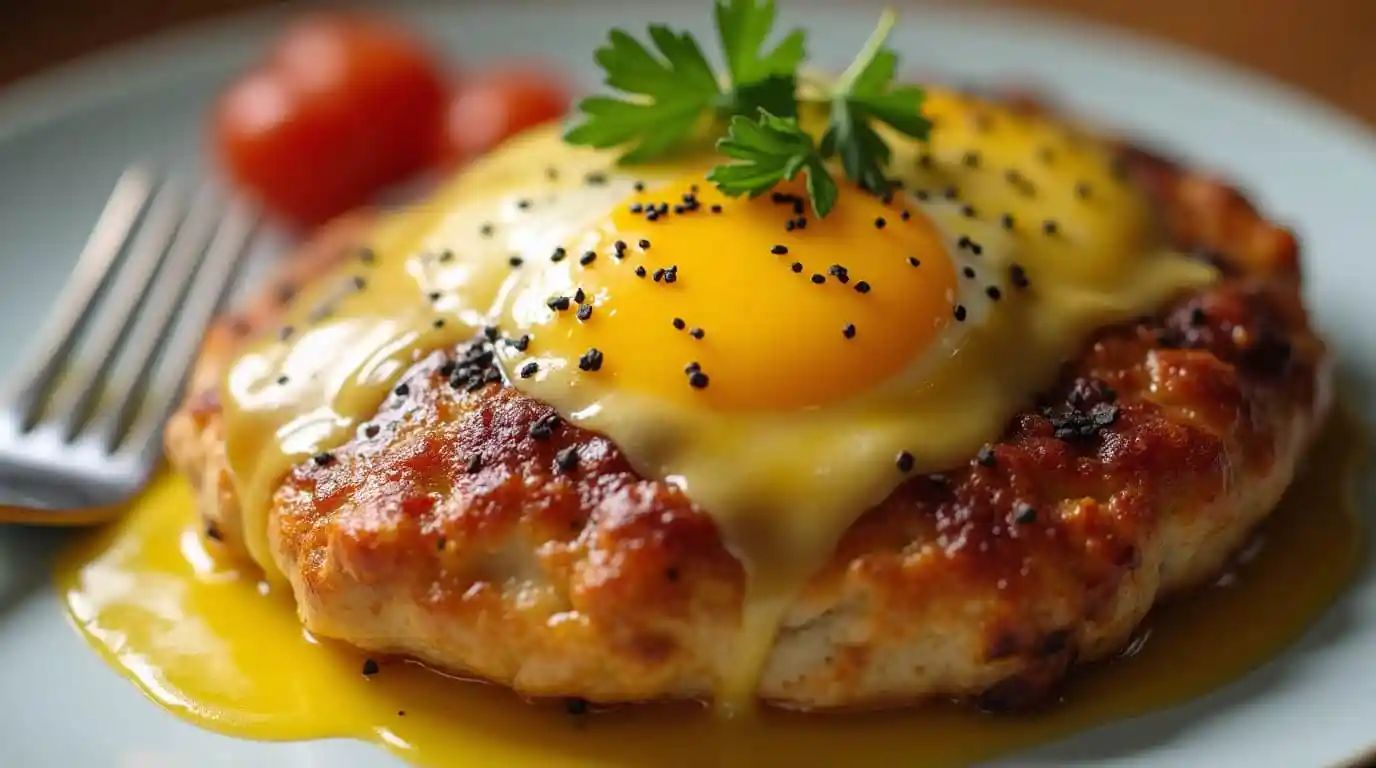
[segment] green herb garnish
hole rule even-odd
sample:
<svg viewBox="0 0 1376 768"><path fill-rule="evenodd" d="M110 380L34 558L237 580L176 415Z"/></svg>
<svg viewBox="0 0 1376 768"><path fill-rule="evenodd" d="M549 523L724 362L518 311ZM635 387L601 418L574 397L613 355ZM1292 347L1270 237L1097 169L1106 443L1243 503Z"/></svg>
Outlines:
<svg viewBox="0 0 1376 768"><path fill-rule="evenodd" d="M596 50L595 58L606 74L605 84L625 96L595 96L580 101L581 121L564 135L569 143L605 148L630 145L619 161L630 164L652 161L690 144L705 129L720 137L716 148L733 162L714 167L707 177L729 196L757 196L806 171L808 196L818 216L825 216L834 206L838 187L825 162L838 157L847 178L876 193L890 186L884 172L892 152L873 125L881 122L908 136L925 140L931 123L921 114L922 89L894 84L898 55L884 47L896 17L888 11L860 54L826 95L811 101L828 110L828 126L819 144L798 125L798 69L805 57L806 32L795 29L771 50L765 50L777 15L773 0L716 0L716 24L727 72L715 74L693 36L658 25L648 27L654 52L621 29L611 31L608 44Z"/></svg>
<svg viewBox="0 0 1376 768"><path fill-rule="evenodd" d="M833 88L829 124L820 144L823 157L839 156L847 176L871 191L880 192L888 188L888 182L883 170L891 158L890 148L872 127L872 122L886 123L900 133L925 140L932 124L920 112L925 92L914 86L894 86L898 56L883 46L895 22L894 13L885 12L879 25L858 56Z"/></svg>
<svg viewBox="0 0 1376 768"><path fill-rule="evenodd" d="M778 117L761 108L757 122L741 115L731 119L728 136L718 142L717 147L722 154L740 162L718 165L708 173L708 180L713 182L727 195L756 197L771 189L784 179L793 180L801 170L807 173L807 193L818 216L825 216L833 208L837 195L837 185L825 166L822 154L809 135L799 127L795 119Z"/></svg>
<svg viewBox="0 0 1376 768"><path fill-rule="evenodd" d="M750 0L720 0L715 4L716 18L729 76L719 79L691 34L675 32L662 25L651 25L648 32L658 56L622 29L611 30L608 44L596 50L595 59L606 74L605 84L628 98L594 96L579 103L584 119L565 135L567 142L603 148L635 144L621 159L625 164L652 161L685 144L705 118L724 119L736 114L754 114L761 107L784 115L796 115L796 71L804 56L805 33L797 29L770 53L762 50L774 23L775 3Z"/></svg>

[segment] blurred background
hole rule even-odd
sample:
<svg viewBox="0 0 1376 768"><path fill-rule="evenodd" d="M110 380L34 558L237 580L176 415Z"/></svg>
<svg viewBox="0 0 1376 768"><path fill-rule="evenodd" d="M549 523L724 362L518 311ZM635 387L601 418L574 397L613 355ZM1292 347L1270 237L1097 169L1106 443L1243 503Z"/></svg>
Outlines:
<svg viewBox="0 0 1376 768"><path fill-rule="evenodd" d="M969 4L1010 6L1044 9L1118 26L1202 50L1298 86L1376 125L1376 0L968 0ZM97 49L181 24L250 8L286 4L281 0L0 0L0 85ZM890 4L901 7L921 0L891 0Z"/></svg>

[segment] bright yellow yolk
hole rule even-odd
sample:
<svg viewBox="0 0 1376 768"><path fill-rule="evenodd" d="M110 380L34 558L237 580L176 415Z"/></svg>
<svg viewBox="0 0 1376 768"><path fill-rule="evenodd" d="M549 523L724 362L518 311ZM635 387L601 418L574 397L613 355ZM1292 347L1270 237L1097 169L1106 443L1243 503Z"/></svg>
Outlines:
<svg viewBox="0 0 1376 768"><path fill-rule="evenodd" d="M924 215L864 194L844 194L824 220L809 215L805 229L786 230L786 223L798 217L791 198L728 199L695 173L666 186L635 193L577 241L580 251L569 253L555 279L568 282L564 290L549 282L553 295L571 295L567 287L580 288L592 314L581 320L576 302L563 311L532 307L548 319L534 329L531 353L576 361L592 348L602 353L601 368L584 374L600 377L602 384L679 401L702 402L718 409L778 410L824 406L860 394L905 368L951 320L957 273L936 229ZM664 200L671 207L696 199L696 210L648 220L644 210ZM685 367L697 362L709 385L692 387ZM584 251L598 254L591 263L581 264Z"/></svg>

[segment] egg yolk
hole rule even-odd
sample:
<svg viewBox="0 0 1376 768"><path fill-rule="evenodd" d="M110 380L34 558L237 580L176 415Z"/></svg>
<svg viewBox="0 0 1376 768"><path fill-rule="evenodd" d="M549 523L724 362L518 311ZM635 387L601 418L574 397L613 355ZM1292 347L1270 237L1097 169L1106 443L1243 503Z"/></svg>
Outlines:
<svg viewBox="0 0 1376 768"><path fill-rule="evenodd" d="M846 400L898 373L928 347L952 318L957 276L939 231L921 212L865 194L843 194L828 217L817 219L802 201L802 185L777 187L773 194L754 199L725 197L696 173L663 187L636 192L583 234L561 262L554 264L535 293L543 305L527 307L533 338L530 354L545 365L576 365L602 384L725 410L786 410L818 407ZM665 216L652 212L667 205Z"/></svg>

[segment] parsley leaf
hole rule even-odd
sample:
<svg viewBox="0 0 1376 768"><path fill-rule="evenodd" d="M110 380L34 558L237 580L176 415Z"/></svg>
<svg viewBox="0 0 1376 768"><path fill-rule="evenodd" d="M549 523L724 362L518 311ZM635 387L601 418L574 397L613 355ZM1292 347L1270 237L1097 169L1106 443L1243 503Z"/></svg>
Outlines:
<svg viewBox="0 0 1376 768"><path fill-rule="evenodd" d="M786 117L796 117L798 109L796 93L797 87L796 77L792 75L777 75L758 81L738 85L732 91L730 101L725 111L732 116L741 115L750 116L756 114L759 109L764 109L776 115Z"/></svg>
<svg viewBox="0 0 1376 768"><path fill-rule="evenodd" d="M596 50L595 59L607 74L606 85L637 97L634 101L602 96L585 99L578 106L586 119L566 133L564 139L570 143L608 148L634 142L635 146L621 158L624 163L647 161L664 154L687 138L702 114L713 107L720 96L716 78L696 42L689 33L676 33L661 24L649 27L650 36L662 59L622 30L611 30L608 44Z"/></svg>
<svg viewBox="0 0 1376 768"><path fill-rule="evenodd" d="M796 73L806 55L806 33L800 29L793 30L775 49L766 53L763 48L773 28L776 16L775 0L717 0L714 7L716 24L726 62L731 91L730 102L725 105L727 114L753 116L762 108L777 116L793 117L797 114L797 86Z"/></svg>
<svg viewBox="0 0 1376 768"><path fill-rule="evenodd" d="M716 166L707 177L727 194L756 196L803 171L815 213L823 217L834 208L838 187L826 164L836 157L848 178L875 193L889 189L885 172L893 151L875 127L881 124L912 138L925 139L932 125L920 112L924 95L920 88L895 84L898 56L884 46L896 20L892 11L886 11L864 48L823 101L829 111L828 125L818 143L798 125L798 70L806 54L806 32L796 29L771 48L768 44L776 19L776 0L714 0L714 15L727 72L715 74L692 35L653 24L648 29L652 49L622 30L612 30L607 44L597 49L595 59L606 73L605 84L620 96L593 96L580 102L581 119L565 135L566 142L602 148L628 146L620 160L624 163L649 162L702 138L701 131L729 120L717 150L735 162Z"/></svg>
<svg viewBox="0 0 1376 768"><path fill-rule="evenodd" d="M805 171L807 193L818 216L825 216L834 206L837 195L837 185L825 166L822 156L811 136L802 129L795 118L776 116L761 108L757 122L740 115L731 120L727 136L718 142L717 148L720 153L739 162L716 166L706 177L727 195L756 197L771 189L782 181L794 179L800 171Z"/></svg>
<svg viewBox="0 0 1376 768"><path fill-rule="evenodd" d="M881 18L879 25L855 60L839 80L830 97L830 121L821 143L823 157L839 156L847 176L871 191L879 192L888 189L889 182L884 171L891 158L891 149L871 125L876 121L887 124L901 133L919 139L927 138L932 123L920 112L924 94L921 89L913 86L891 87L897 70L897 54L883 47L895 21L893 13L887 10Z"/></svg>
<svg viewBox="0 0 1376 768"><path fill-rule="evenodd" d="M797 29L770 51L763 50L777 16L773 0L717 0L715 7L717 27L727 65L727 77L718 79L691 34L675 32L660 24L648 27L654 52L621 29L611 31L608 43L596 50L595 59L606 74L605 84L628 97L594 96L579 103L582 120L564 135L569 143L604 148L633 145L621 158L622 163L646 162L661 157L689 141L706 117L719 119L766 109L775 115L796 116L796 71L805 55L805 32Z"/></svg>
<svg viewBox="0 0 1376 768"><path fill-rule="evenodd" d="M772 29L776 17L775 3L771 0L759 3L755 0L717 0L715 7L716 24L732 84L736 87L778 76L793 77L806 55L805 46L806 33L802 30L794 30L772 51L765 54L762 49Z"/></svg>

